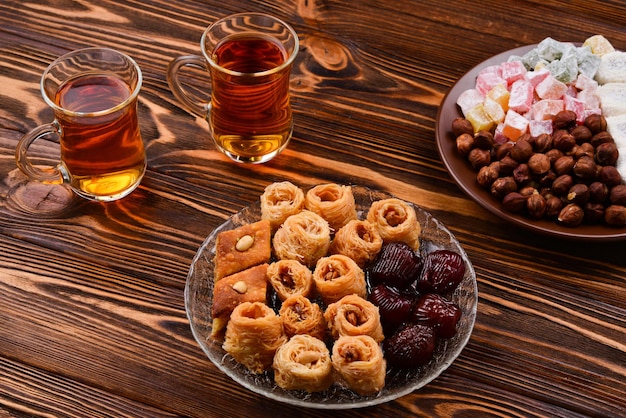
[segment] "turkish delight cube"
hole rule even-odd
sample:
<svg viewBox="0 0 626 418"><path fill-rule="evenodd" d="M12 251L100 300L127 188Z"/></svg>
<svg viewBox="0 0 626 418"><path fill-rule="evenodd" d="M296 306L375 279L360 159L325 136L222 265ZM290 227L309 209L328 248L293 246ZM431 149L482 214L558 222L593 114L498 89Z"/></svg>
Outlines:
<svg viewBox="0 0 626 418"><path fill-rule="evenodd" d="M560 99L564 95L567 90L567 85L564 83L558 80L553 76L549 76L537 85L535 91L540 99Z"/></svg>
<svg viewBox="0 0 626 418"><path fill-rule="evenodd" d="M495 124L493 120L489 116L485 110L482 102L468 112L466 118L471 124L475 133L482 130L491 130Z"/></svg>
<svg viewBox="0 0 626 418"><path fill-rule="evenodd" d="M546 99L535 102L532 107L532 114L534 120L543 120L552 119L556 114L564 109L564 103L562 99L557 100L551 99Z"/></svg>
<svg viewBox="0 0 626 418"><path fill-rule="evenodd" d="M488 97L487 97L483 103L484 110L487 114L491 120L497 124L503 122L505 117L505 112L498 102Z"/></svg>
<svg viewBox="0 0 626 418"><path fill-rule="evenodd" d="M534 90L532 84L525 80L521 79L512 84L510 91L510 95L508 107L513 110L519 113L524 113L530 111L534 98Z"/></svg>
<svg viewBox="0 0 626 418"><path fill-rule="evenodd" d="M481 94L485 95L493 88L497 85L501 84L507 87L507 82L501 77L501 72L493 71L486 71L481 73L477 76L476 83L476 88Z"/></svg>
<svg viewBox="0 0 626 418"><path fill-rule="evenodd" d="M550 71L544 67L537 70L529 71L525 74L525 79L535 87L541 82L550 76Z"/></svg>
<svg viewBox="0 0 626 418"><path fill-rule="evenodd" d="M531 136L536 137L542 134L553 134L553 123L551 119L546 120L529 120L529 132Z"/></svg>
<svg viewBox="0 0 626 418"><path fill-rule="evenodd" d="M567 95L565 95L563 99L564 105L564 109L572 111L577 115L576 119L578 123L584 122L585 114L585 102L577 98Z"/></svg>
<svg viewBox="0 0 626 418"><path fill-rule="evenodd" d="M513 84L516 81L524 78L525 73L527 72L526 69L521 61L508 61L501 64L502 77L507 83L509 85Z"/></svg>
<svg viewBox="0 0 626 418"><path fill-rule="evenodd" d="M513 110L509 109L506 115L504 122L503 130L503 134L511 140L516 141L523 134L527 132L529 121L525 117L518 113Z"/></svg>
<svg viewBox="0 0 626 418"><path fill-rule="evenodd" d="M505 112L508 110L509 105L510 93L508 89L504 85L500 84L493 88L487 93L487 97L493 100L499 104Z"/></svg>
<svg viewBox="0 0 626 418"><path fill-rule="evenodd" d="M469 89L462 92L457 99L456 103L460 108L464 116L468 115L469 111L484 101L484 95L476 89Z"/></svg>
<svg viewBox="0 0 626 418"><path fill-rule="evenodd" d="M594 79L582 73L578 75L578 76L575 83L575 87L579 90L589 90L594 91L596 90L598 86L598 82Z"/></svg>

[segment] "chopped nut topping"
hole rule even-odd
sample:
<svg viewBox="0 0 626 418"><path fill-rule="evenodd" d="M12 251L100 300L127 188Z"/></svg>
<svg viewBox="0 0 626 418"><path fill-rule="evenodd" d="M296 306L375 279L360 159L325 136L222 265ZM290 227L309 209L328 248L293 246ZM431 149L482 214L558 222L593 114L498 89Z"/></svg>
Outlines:
<svg viewBox="0 0 626 418"><path fill-rule="evenodd" d="M236 281L232 286L233 290L234 290L239 293L242 294L246 293L247 289L247 286L245 282L243 281Z"/></svg>
<svg viewBox="0 0 626 418"><path fill-rule="evenodd" d="M236 250L242 252L246 251L251 248L254 242L254 238L250 235L244 235L237 241L236 246Z"/></svg>

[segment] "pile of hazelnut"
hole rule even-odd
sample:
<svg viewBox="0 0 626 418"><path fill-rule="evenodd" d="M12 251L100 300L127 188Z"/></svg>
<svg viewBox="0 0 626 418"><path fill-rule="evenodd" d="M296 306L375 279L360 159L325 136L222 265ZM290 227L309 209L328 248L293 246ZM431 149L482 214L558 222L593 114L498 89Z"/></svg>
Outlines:
<svg viewBox="0 0 626 418"><path fill-rule="evenodd" d="M523 215L531 219L549 219L564 225L573 227L583 224L604 224L614 226L626 226L626 187L616 167L618 149L612 137L608 131L605 118L599 114L589 115L582 124L577 123L576 113L566 110L557 114L553 120L553 133L535 136L524 134L515 142L495 143L493 131L474 132L471 123L460 116L453 121L451 129L455 138L458 152L465 157L476 171L478 184L500 200L505 210Z"/></svg>

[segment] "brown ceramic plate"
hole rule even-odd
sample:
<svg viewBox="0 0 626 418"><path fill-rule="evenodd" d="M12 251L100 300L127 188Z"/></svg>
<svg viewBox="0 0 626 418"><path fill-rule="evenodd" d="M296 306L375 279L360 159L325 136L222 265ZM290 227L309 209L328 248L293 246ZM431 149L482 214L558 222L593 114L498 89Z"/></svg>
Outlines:
<svg viewBox="0 0 626 418"><path fill-rule="evenodd" d="M453 119L462 115L456 103L457 99L462 92L475 86L476 77L480 70L489 66L499 64L505 61L512 55L523 55L537 45L529 45L507 51L490 58L473 68L457 81L446 95L438 112L436 126L436 138L438 150L445 166L454 180L463 191L483 207L495 215L516 225L540 233L563 238L587 240L608 241L626 239L626 227L612 227L604 225L582 225L575 227L566 227L549 220L532 220L521 215L514 214L504 210L499 200L490 194L489 191L480 187L476 181L476 173L465 158L458 154L453 136L450 129Z"/></svg>

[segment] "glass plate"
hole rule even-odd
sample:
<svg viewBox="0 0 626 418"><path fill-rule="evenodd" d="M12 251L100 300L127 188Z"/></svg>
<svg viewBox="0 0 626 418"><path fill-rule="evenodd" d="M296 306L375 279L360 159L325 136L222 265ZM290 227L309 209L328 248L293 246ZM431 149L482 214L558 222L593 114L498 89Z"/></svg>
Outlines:
<svg viewBox="0 0 626 418"><path fill-rule="evenodd" d="M450 298L460 306L463 314L458 326L458 333L453 339L441 340L430 363L416 370L388 370L385 387L378 394L371 396L360 396L347 389L334 385L327 391L311 394L304 391L286 391L275 385L271 371L258 375L252 373L224 352L220 342L215 342L210 338L212 327L211 309L212 303L214 258L216 237L220 232L234 228L261 220L260 201L252 205L243 209L213 231L199 249L191 265L185 289L185 305L193 335L204 352L215 365L235 381L252 391L272 399L293 405L321 409L346 409L370 406L390 401L414 391L427 384L441 374L459 355L469 339L475 322L478 294L474 269L464 250L450 231L430 214L413 205L422 228L420 252L424 255L437 249L446 249L458 252L465 260L466 272L463 280ZM360 219L364 218L372 202L394 196L384 192L357 186L352 186Z"/></svg>

